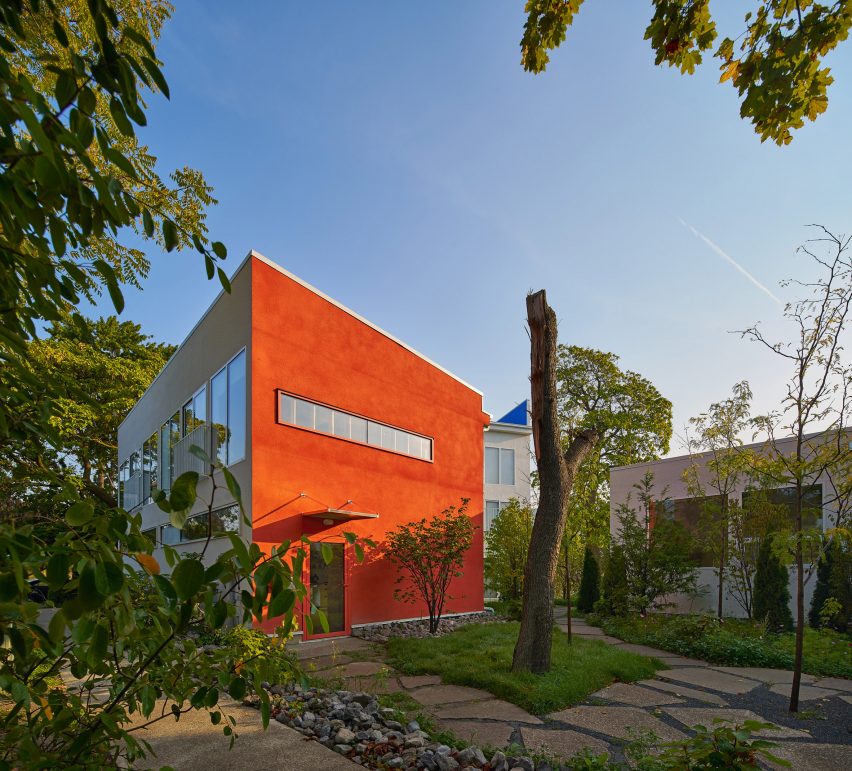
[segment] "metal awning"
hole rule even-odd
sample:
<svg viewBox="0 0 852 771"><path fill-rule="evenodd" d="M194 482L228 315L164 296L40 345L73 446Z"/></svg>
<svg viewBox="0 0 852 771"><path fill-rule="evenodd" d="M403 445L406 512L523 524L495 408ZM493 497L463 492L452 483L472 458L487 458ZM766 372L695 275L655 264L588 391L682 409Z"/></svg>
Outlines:
<svg viewBox="0 0 852 771"><path fill-rule="evenodd" d="M375 519L379 517L378 513L366 512L360 512L346 509L332 508L329 507L308 512L305 512L301 515L304 517L321 520L346 521L365 519Z"/></svg>

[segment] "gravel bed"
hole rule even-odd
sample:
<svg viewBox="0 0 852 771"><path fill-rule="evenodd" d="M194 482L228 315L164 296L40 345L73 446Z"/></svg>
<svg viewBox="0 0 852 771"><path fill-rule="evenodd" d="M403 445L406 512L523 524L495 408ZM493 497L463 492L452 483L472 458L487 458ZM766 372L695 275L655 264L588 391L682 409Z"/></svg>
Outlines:
<svg viewBox="0 0 852 771"><path fill-rule="evenodd" d="M384 642L394 637L415 638L434 636L441 636L450 633L463 626L473 623L485 623L495 621L505 621L504 617L495 615L493 610L488 609L478 612L441 618L438 629L435 635L430 635L428 619L396 622L388 622L366 625L353 628L351 632L352 636L374 642Z"/></svg>
<svg viewBox="0 0 852 771"><path fill-rule="evenodd" d="M432 740L415 720L403 725L397 719L400 715L398 710L381 707L374 696L366 693L318 688L304 689L295 684L267 686L272 702L271 714L274 719L350 759L357 764L369 769L423 769L427 771L467 771L474 768L489 771L553 771L552 766L542 761L536 764L530 757L510 756L498 751L488 759L479 747L474 746L458 749ZM257 707L260 701L256 698L244 701L248 705Z"/></svg>

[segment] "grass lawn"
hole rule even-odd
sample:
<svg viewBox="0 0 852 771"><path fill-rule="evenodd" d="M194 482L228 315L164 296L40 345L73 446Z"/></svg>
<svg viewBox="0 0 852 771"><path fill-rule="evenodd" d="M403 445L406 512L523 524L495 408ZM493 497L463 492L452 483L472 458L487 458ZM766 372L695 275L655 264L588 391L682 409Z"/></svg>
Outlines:
<svg viewBox="0 0 852 771"><path fill-rule="evenodd" d="M794 633L765 634L761 625L753 621L726 618L721 625L714 617L700 616L669 616L658 614L642 618L593 618L609 634L629 642L648 645L717 664L731 666L748 666L793 669L795 638ZM852 677L852 637L831 631L816 630L805 627L803 672L820 676Z"/></svg>
<svg viewBox="0 0 852 771"><path fill-rule="evenodd" d="M554 629L552 652L552 670L545 675L517 674L510 672L512 656L519 629L518 623L492 623L466 626L444 637L415 639L393 638L387 644L390 664L405 674L433 674L442 676L444 682L480 688L517 705L534 714L543 714L579 703L591 694L616 680L628 682L652 677L659 665L648 658L617 649L602 642L575 638L570 645L564 633Z"/></svg>

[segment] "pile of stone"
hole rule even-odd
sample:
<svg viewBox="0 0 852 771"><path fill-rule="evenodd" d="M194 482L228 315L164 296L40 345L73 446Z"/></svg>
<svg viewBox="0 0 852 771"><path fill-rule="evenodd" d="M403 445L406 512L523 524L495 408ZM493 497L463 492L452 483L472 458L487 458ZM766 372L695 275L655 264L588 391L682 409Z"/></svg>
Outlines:
<svg viewBox="0 0 852 771"><path fill-rule="evenodd" d="M397 719L402 714L394 709L381 707L373 694L341 690L336 691L319 688L303 688L296 684L265 686L270 693L272 706L271 714L274 719L350 759L357 764L370 769L412 769L434 771L549 771L550 766L541 762L537 767L530 758L508 756L498 751L488 760L480 748L472 746L460 750L432 740L415 720L404 725ZM257 699L246 702L257 706Z"/></svg>
<svg viewBox="0 0 852 771"><path fill-rule="evenodd" d="M352 629L352 637L358 637L373 642L384 642L391 638L403 637L408 638L429 637L429 624L428 619L410 621L387 622L356 627ZM440 636L451 632L465 625L473 623L482 623L494 621L504 621L503 617L497 616L490 608L483 611L441 618L436 635Z"/></svg>

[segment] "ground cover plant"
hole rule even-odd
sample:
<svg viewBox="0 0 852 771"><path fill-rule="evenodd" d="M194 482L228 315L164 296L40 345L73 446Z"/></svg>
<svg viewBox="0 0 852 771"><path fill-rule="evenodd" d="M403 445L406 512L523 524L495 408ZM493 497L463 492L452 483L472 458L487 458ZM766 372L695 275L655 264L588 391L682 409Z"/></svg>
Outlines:
<svg viewBox="0 0 852 771"><path fill-rule="evenodd" d="M513 651L519 628L518 623L468 625L446 636L434 639L395 638L388 642L389 663L405 674L436 674L442 676L443 682L480 688L536 714L542 714L581 702L594 692L614 681L630 682L651 677L660 665L647 658L623 651L601 642L576 639L570 643L564 634L554 634L551 652L552 669L546 674L538 675L527 672L513 673L511 669Z"/></svg>
<svg viewBox="0 0 852 771"><path fill-rule="evenodd" d="M733 666L754 666L787 669L793 668L795 649L795 633L770 634L760 622L727 618L722 623L711 617L651 615L645 618L592 617L591 621L600 624L606 633L632 643L644 644L686 656L702 659L715 664ZM806 628L804 642L804 672L814 675L852 678L852 637L829 630L817 630Z"/></svg>

